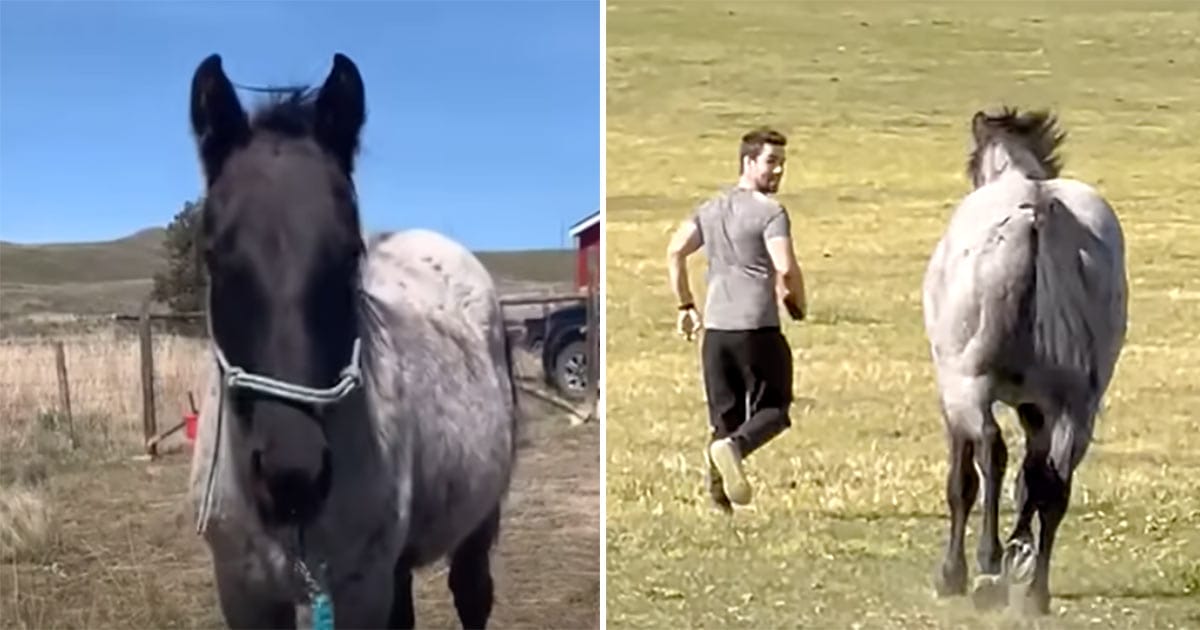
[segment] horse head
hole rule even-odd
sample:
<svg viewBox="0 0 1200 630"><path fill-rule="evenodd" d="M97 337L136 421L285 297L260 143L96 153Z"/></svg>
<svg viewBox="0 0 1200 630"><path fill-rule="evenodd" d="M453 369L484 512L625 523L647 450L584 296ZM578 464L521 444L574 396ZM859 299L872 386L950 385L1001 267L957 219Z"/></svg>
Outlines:
<svg viewBox="0 0 1200 630"><path fill-rule="evenodd" d="M230 440L224 446L265 522L302 523L315 516L329 492L333 471L327 420L346 392L356 384L358 277L363 247L353 180L354 160L365 115L363 82L353 61L340 54L334 56L332 70L319 90L291 89L248 117L222 67L222 59L214 53L197 66L192 82L190 116L207 189L202 214L203 258L209 280L208 315L213 345L224 373L223 406L231 420Z"/></svg>

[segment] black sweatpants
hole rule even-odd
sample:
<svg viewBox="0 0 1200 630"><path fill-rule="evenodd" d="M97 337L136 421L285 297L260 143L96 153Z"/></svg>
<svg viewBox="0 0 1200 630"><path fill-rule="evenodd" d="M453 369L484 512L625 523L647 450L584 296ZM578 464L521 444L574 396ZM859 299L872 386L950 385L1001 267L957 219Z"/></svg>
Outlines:
<svg viewBox="0 0 1200 630"><path fill-rule="evenodd" d="M731 437L744 458L790 426L789 409L792 399L792 358L789 344L778 327L732 331L706 329L703 334L702 349L703 376L707 397L713 439Z"/></svg>

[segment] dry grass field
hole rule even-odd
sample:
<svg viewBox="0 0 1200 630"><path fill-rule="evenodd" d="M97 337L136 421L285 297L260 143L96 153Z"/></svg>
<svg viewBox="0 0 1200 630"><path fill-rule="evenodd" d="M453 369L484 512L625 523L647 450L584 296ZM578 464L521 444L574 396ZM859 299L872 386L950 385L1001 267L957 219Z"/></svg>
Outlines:
<svg viewBox="0 0 1200 630"><path fill-rule="evenodd" d="M1195 3L770 3L662 3L609 0L607 8L607 381L606 397L607 627L902 628L1200 628L1200 369L1200 220L1196 218L1200 85L1200 10ZM953 203L969 189L964 171L970 118L977 108L1001 104L1056 108L1068 133L1065 174L1092 182L1109 198L1124 222L1131 289L1129 337L1060 534L1051 579L1052 615L1025 621L1007 612L979 613L965 599L935 600L931 581L946 539L945 446L921 317L920 277ZM789 134L788 167L779 196L791 213L798 254L809 286L810 320L784 326L796 359L793 428L746 463L756 493L753 507L728 517L710 512L702 486L706 418L697 347L674 337L675 304L667 283L664 253L670 231L701 200L737 177L737 138L764 122ZM1014 463L1023 450L1013 413L999 415ZM1001 510L1002 536L1012 525L1010 463ZM978 509L968 527L968 562L974 575ZM690 265L694 291L703 296L703 255Z"/></svg>
<svg viewBox="0 0 1200 630"><path fill-rule="evenodd" d="M181 432L164 444L167 454L152 463L138 457L142 440L139 344L131 330L107 329L69 336L8 338L0 342L0 619L7 628L184 628L221 626L206 550L194 532L190 509L184 503L190 454ZM595 423L576 427L557 408L525 396L521 402L527 417L519 470L509 502L494 563L498 588L495 627L596 627L599 621L599 430ZM177 422L187 406L187 391L200 392L201 341L156 333L154 340L157 406L160 429ZM444 569L437 567L418 575L417 618L423 627L456 627ZM64 342L70 382L75 449L57 406L58 394L52 339ZM520 373L534 374L538 364L531 356L518 356Z"/></svg>

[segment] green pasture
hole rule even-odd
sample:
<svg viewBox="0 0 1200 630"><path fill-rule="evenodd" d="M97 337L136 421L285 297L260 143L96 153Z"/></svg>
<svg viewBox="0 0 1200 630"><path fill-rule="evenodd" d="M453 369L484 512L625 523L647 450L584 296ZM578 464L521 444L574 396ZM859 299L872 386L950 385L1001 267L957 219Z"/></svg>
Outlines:
<svg viewBox="0 0 1200 630"><path fill-rule="evenodd" d="M653 2L607 1L607 387L607 619L609 628L1009 628L1200 628L1200 184L1200 3L892 3ZM1051 581L1053 615L1031 622L1006 612L979 613L964 599L934 599L931 580L946 538L945 447L921 316L920 275L953 205L969 188L964 172L970 118L978 109L1002 104L1054 108L1067 132L1064 175L1091 182L1108 197L1124 223L1131 294L1129 335L1091 451L1078 472L1072 504L1060 533ZM699 201L736 179L738 137L757 124L774 125L789 136L788 169L779 196L791 212L793 236L809 288L810 320L784 326L796 359L794 428L747 461L756 494L753 507L729 517L710 511L701 483L706 421L697 347L674 336L675 303L666 279L665 250L670 231ZM1012 413L1001 414L1011 459L1001 509L1002 537L1012 524L1011 482L1023 448ZM978 508L968 528L968 562L974 577ZM703 255L690 264L693 289L703 296Z"/></svg>

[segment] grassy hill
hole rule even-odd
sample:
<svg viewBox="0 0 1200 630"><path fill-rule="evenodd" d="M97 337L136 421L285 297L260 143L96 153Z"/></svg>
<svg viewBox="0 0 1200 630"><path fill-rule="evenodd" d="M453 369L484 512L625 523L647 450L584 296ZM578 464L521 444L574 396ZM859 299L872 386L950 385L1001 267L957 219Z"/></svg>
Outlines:
<svg viewBox="0 0 1200 630"><path fill-rule="evenodd" d="M7 284L14 283L26 285L53 285L79 283L102 283L150 278L163 264L162 245L165 231L161 228L150 228L117 240L100 242L28 245L0 241L0 282Z"/></svg>
<svg viewBox="0 0 1200 630"><path fill-rule="evenodd" d="M92 314L134 310L151 290L153 274L164 265L162 246L165 231L161 228L150 228L117 240L97 242L28 245L0 241L0 315L7 317L40 313ZM521 285L568 285L573 281L574 255L572 250L553 249L476 252L482 262L497 278L502 287Z"/></svg>

